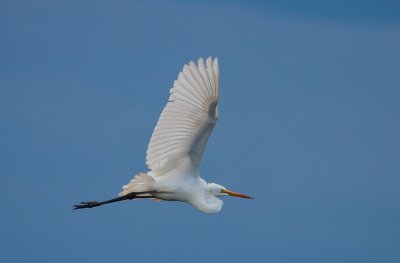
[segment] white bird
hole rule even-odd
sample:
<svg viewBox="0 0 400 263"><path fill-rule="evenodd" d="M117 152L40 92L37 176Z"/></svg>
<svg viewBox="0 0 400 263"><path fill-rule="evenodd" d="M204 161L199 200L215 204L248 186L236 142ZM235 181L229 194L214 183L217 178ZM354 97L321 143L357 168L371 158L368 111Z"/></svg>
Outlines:
<svg viewBox="0 0 400 263"><path fill-rule="evenodd" d="M146 162L150 171L137 174L128 184L124 185L119 197L101 202L92 201L84 202L74 206L74 209L90 208L118 201L142 198L149 198L158 200L177 201L187 202L199 210L206 213L217 213L222 209L223 201L217 197L227 195L232 196L253 199L246 195L231 191L220 185L213 183L208 183L200 177L199 170L203 153L209 137L217 121L218 116L219 82L219 72L218 59L209 57L205 62L201 57L196 65L193 61L183 67L170 92L170 97L160 117L152 135L147 151Z"/></svg>

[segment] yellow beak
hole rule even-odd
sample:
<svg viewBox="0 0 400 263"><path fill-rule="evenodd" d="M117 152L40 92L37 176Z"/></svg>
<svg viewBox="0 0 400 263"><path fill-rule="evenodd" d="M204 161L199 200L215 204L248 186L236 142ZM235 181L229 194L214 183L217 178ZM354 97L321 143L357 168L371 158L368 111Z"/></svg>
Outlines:
<svg viewBox="0 0 400 263"><path fill-rule="evenodd" d="M254 198L240 193L224 189L223 188L222 193L225 193L231 196L239 197L244 198L250 199L254 199Z"/></svg>

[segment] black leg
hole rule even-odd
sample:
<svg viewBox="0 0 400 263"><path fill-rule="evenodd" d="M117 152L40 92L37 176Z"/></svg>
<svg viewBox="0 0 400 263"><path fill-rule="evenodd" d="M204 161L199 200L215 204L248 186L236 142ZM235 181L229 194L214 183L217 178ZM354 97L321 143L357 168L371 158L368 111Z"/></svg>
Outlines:
<svg viewBox="0 0 400 263"><path fill-rule="evenodd" d="M115 198L108 200L100 202L95 201L81 202L78 204L74 205L74 210L79 209L87 208L91 208L99 206L110 203L117 202L125 200L129 200L141 198L152 198L152 197L151 193L154 193L154 190L153 192L138 192L130 193L126 195Z"/></svg>

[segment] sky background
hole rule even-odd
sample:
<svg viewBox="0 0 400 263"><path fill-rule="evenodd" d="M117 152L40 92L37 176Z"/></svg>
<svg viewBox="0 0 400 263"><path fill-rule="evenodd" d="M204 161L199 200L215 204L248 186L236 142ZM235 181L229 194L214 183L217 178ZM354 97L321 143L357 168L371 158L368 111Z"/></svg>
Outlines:
<svg viewBox="0 0 400 263"><path fill-rule="evenodd" d="M0 1L0 262L400 262L400 1L377 1L297 1L291 0L249 1ZM219 121L209 141L202 164L202 176L207 180L253 196L255 200L226 198L221 214L204 215L185 203L141 201L122 202L94 209L72 211L72 205L79 201L102 200L114 197L135 173L146 171L145 153L152 131L167 100L169 90L184 64L201 56L218 56L220 63L221 94Z"/></svg>

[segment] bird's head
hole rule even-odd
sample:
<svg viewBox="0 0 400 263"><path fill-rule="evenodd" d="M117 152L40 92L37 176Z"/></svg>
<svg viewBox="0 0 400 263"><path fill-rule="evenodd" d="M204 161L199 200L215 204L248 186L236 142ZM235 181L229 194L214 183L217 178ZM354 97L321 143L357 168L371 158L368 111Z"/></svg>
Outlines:
<svg viewBox="0 0 400 263"><path fill-rule="evenodd" d="M237 197L245 198L250 199L255 199L251 197L240 193L229 190L222 186L215 183L211 183L209 184L208 185L208 190L211 195L216 196L223 196L227 195Z"/></svg>

